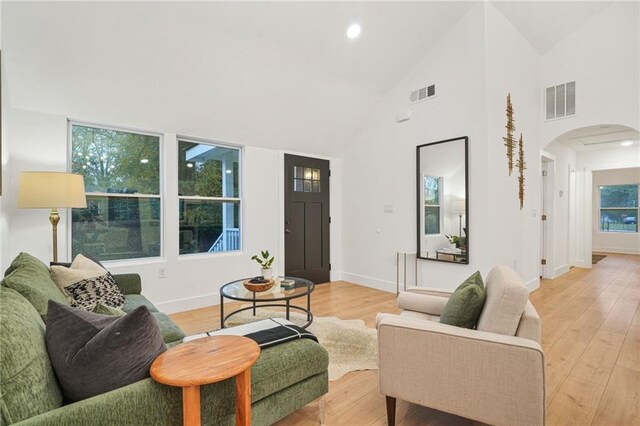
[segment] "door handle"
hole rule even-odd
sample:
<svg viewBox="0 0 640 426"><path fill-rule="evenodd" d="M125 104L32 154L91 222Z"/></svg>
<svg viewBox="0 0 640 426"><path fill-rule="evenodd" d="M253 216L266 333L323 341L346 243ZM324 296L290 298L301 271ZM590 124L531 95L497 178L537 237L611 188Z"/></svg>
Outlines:
<svg viewBox="0 0 640 426"><path fill-rule="evenodd" d="M285 233L291 233L291 230L289 229L285 229Z"/></svg>

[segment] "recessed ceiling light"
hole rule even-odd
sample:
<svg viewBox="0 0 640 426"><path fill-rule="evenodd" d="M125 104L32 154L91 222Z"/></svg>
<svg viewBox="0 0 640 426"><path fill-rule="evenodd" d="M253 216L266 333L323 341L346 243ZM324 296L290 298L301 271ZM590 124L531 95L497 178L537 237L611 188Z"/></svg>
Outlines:
<svg viewBox="0 0 640 426"><path fill-rule="evenodd" d="M348 38L352 39L357 38L360 34L361 32L361 28L359 24L353 24L348 28L347 33Z"/></svg>
<svg viewBox="0 0 640 426"><path fill-rule="evenodd" d="M143 164L145 164L149 162L149 160L147 159L142 159L139 161Z"/></svg>
<svg viewBox="0 0 640 426"><path fill-rule="evenodd" d="M621 145L626 147L627 146L631 146L633 143L633 141L629 140L625 141L624 140L621 144Z"/></svg>

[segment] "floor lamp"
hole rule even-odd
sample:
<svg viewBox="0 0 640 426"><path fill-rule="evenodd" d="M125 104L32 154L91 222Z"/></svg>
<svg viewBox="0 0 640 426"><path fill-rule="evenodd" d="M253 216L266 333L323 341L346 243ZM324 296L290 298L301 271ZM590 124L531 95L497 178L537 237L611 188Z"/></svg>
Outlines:
<svg viewBox="0 0 640 426"><path fill-rule="evenodd" d="M458 236L462 237L462 217L466 212L466 203L465 199L457 199L453 201L453 210L458 213L459 219L459 232Z"/></svg>
<svg viewBox="0 0 640 426"><path fill-rule="evenodd" d="M86 201L83 176L76 174L59 172L33 171L31 172L22 172L20 178L18 200L18 208L44 208L51 209L49 219L52 225L53 251L53 262L58 262L57 237L57 226L60 219L57 208L86 208Z"/></svg>

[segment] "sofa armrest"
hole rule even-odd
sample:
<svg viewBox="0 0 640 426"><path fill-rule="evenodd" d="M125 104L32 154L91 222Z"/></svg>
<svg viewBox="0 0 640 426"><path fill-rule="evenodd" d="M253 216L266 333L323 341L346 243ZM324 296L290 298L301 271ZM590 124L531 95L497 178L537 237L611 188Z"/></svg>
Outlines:
<svg viewBox="0 0 640 426"><path fill-rule="evenodd" d="M397 301L399 308L406 310L414 311L437 316L441 316L445 306L449 299L448 295L444 296L421 293L407 291L399 294Z"/></svg>
<svg viewBox="0 0 640 426"><path fill-rule="evenodd" d="M545 417L545 395L544 356L540 344L532 340L461 328L435 322L409 319L389 314L382 314L378 325L379 349L379 387L382 394L443 411L449 412L491 424L543 425Z"/></svg>
<svg viewBox="0 0 640 426"><path fill-rule="evenodd" d="M141 294L141 278L139 274L133 273L129 273L125 274L114 274L113 276L117 284L121 291L125 294Z"/></svg>

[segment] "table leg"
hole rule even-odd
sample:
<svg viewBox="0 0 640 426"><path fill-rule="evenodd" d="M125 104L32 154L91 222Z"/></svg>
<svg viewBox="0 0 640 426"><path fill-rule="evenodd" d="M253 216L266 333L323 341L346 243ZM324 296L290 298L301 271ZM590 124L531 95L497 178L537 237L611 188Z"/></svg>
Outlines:
<svg viewBox="0 0 640 426"><path fill-rule="evenodd" d="M201 425L200 389L200 386L188 386L182 388L183 392L183 426L197 426Z"/></svg>
<svg viewBox="0 0 640 426"><path fill-rule="evenodd" d="M222 294L220 296L220 327L221 329L224 328L224 308L223 306L224 302L224 298Z"/></svg>
<svg viewBox="0 0 640 426"><path fill-rule="evenodd" d="M236 377L236 426L251 426L251 366L248 369L240 373Z"/></svg>
<svg viewBox="0 0 640 426"><path fill-rule="evenodd" d="M289 320L290 318L290 301L288 298L286 301L286 319Z"/></svg>
<svg viewBox="0 0 640 426"><path fill-rule="evenodd" d="M311 293L308 293L307 296L307 321L311 320L310 319L310 315L311 301Z"/></svg>
<svg viewBox="0 0 640 426"><path fill-rule="evenodd" d="M257 293L253 292L253 316L256 316L256 294Z"/></svg>

